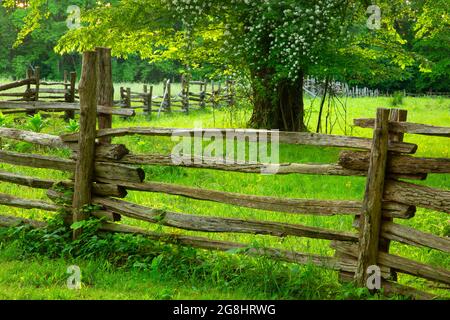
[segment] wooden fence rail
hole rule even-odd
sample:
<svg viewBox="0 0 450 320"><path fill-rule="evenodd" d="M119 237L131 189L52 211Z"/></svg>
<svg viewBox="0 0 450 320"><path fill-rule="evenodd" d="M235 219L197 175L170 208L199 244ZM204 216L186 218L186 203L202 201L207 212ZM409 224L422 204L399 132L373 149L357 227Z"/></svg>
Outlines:
<svg viewBox="0 0 450 320"><path fill-rule="evenodd" d="M98 52L85 53L82 81L80 87L81 111L81 129L79 133L61 136L43 134L8 128L0 128L0 138L27 142L50 148L66 148L72 151L72 157L68 159L0 150L0 162L21 166L64 171L76 175L67 181L54 181L0 170L0 181L32 188L47 189L47 196L56 203L0 194L0 204L13 207L50 211L63 210L67 211L66 224L88 218L81 210L84 204L94 204L100 209L91 216L107 218L100 230L107 232L139 234L153 239L202 249L221 250L239 249L239 253L257 256L266 256L285 261L303 264L312 264L338 271L342 280L355 280L359 286L366 286L368 267L379 266L382 277L381 281L386 293L399 293L421 298L433 298L430 294L394 282L396 273L404 273L446 285L450 285L450 271L389 253L391 242L436 250L450 254L450 238L431 234L397 223L394 219L413 219L417 206L450 214L450 192L400 180L404 178L426 179L428 174L448 174L450 159L413 157L418 145L402 142L403 133L441 135L448 138L448 128L406 123L406 112L399 110L378 109L375 121L356 121L373 124L373 139L354 137L258 130L145 128L95 129L96 109L99 103L97 91L99 78L95 73L99 57ZM193 157L185 158L197 161L175 162L173 156L149 154L133 155L125 145L111 144L115 137L134 135L157 137L187 136L193 138L207 137L214 133L244 140L248 134L278 135L280 143L334 147L357 150L343 150L336 164L270 164L277 166L278 174L301 174L353 176L367 177L365 195L361 201L316 199L284 198L245 194L148 181L140 165L179 166L251 173L258 173L269 164L259 163L234 164ZM294 223L230 217L220 217L161 210L126 201L127 191L158 193L260 210L285 213L287 219L293 214L326 216L349 215L354 217L354 226L358 232L327 229ZM336 256L327 256L269 248L254 248L246 244L214 240L207 237L153 232L117 223L122 216L177 229L208 233L239 233L329 240ZM0 216L0 226L9 227L24 223L43 228L45 223L28 219ZM77 196L67 198L56 186L74 190Z"/></svg>

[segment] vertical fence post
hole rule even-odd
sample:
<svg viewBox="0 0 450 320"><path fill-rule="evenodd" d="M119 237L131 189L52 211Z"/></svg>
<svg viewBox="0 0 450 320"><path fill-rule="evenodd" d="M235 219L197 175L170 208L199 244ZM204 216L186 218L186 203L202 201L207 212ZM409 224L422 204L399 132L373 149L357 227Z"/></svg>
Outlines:
<svg viewBox="0 0 450 320"><path fill-rule="evenodd" d="M405 122L407 119L407 110L397 109L391 109L389 120L392 122ZM383 239L380 241L379 250L381 252L389 253L390 243L391 241L387 239ZM402 142L404 137L404 133L389 133L389 142ZM391 278L396 281L397 276L395 272L391 271ZM383 218L383 222L392 222L394 218Z"/></svg>
<svg viewBox="0 0 450 320"><path fill-rule="evenodd" d="M152 114L153 96L153 86L150 86L150 88L149 92L147 96L147 108L148 118L150 119L152 118Z"/></svg>
<svg viewBox="0 0 450 320"><path fill-rule="evenodd" d="M65 90L66 88L65 100L66 102L71 103L75 102L75 92L76 76L76 72L71 72L70 75L70 81L68 84L68 75L66 70L64 76ZM70 119L74 119L75 117L75 111L73 110L67 110L69 111L65 111L65 115L64 117L67 122Z"/></svg>
<svg viewBox="0 0 450 320"><path fill-rule="evenodd" d="M362 287L366 285L367 273L367 268L373 265L377 265L377 259L379 248L379 242L382 214L382 203L384 188L386 166L388 154L388 148L389 130L388 132L390 110L381 108L377 110L377 114L373 137L370 160L360 222L359 249L357 266L355 275L355 279L358 286Z"/></svg>
<svg viewBox="0 0 450 320"><path fill-rule="evenodd" d="M171 113L172 110L171 109L172 106L170 105L172 104L171 99L171 83L170 78L167 82L167 112L170 113Z"/></svg>
<svg viewBox="0 0 450 320"><path fill-rule="evenodd" d="M96 48L98 64L98 79L97 83L98 89L98 104L105 107L113 109L114 101L114 88L112 76L111 48ZM107 129L112 128L112 114L104 114L98 113L98 125L99 129ZM100 138L98 142L105 144L111 144L111 137L106 137L104 138Z"/></svg>
<svg viewBox="0 0 450 320"><path fill-rule="evenodd" d="M200 108L203 109L206 107L206 101L205 103L207 88L207 84L206 79L204 79L200 87Z"/></svg>
<svg viewBox="0 0 450 320"><path fill-rule="evenodd" d="M94 173L96 126L98 97L97 90L97 75L98 71L97 58L97 53L93 51L83 53L82 73L79 85L80 101L80 125L79 148L78 157L76 165L73 202L73 222L77 222L86 219L86 215L83 211L83 207L91 203L91 198L92 184ZM73 234L74 239L80 235L81 229L75 230Z"/></svg>
<svg viewBox="0 0 450 320"><path fill-rule="evenodd" d="M40 81L40 67L36 67L35 70L35 82L36 80L35 87L35 92L34 101L39 101L39 97Z"/></svg>
<svg viewBox="0 0 450 320"><path fill-rule="evenodd" d="M31 81L33 78L33 72L31 68L28 68L27 71L27 78L30 82L27 85L26 93L25 93L24 97L26 101L30 101L32 96L31 89Z"/></svg>
<svg viewBox="0 0 450 320"><path fill-rule="evenodd" d="M36 67L34 73L35 85L35 89L33 97L31 101L39 101L39 97L40 81L40 67ZM30 116L36 114L36 111L27 111L26 114Z"/></svg>

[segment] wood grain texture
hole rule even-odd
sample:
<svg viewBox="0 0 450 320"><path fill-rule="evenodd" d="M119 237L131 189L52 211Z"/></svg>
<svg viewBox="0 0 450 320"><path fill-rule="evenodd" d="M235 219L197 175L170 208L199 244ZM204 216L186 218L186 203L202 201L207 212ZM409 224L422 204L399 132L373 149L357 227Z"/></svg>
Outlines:
<svg viewBox="0 0 450 320"><path fill-rule="evenodd" d="M382 208L385 174L388 150L388 142L389 138L388 133L389 109L377 109L377 120L375 125L374 134L368 173L360 223L359 250L358 257L357 270L355 274L355 278L357 285L361 287L365 286L367 276L366 272L368 267L377 264L380 231L381 227Z"/></svg>
<svg viewBox="0 0 450 320"><path fill-rule="evenodd" d="M357 235L352 233L331 230L294 224L260 221L202 216L170 212L150 208L116 199L95 197L93 200L94 204L100 205L106 210L116 212L124 216L153 223L187 230L207 232L244 233L268 235L283 237L290 235L294 236L333 240L337 239L343 241L357 241Z"/></svg>
<svg viewBox="0 0 450 320"><path fill-rule="evenodd" d="M422 135L435 136L450 137L450 127L443 127L421 124L412 123L406 122L397 122L393 121L389 123L389 131L400 133L418 134ZM354 119L354 125L364 128L373 128L375 123L375 119Z"/></svg>
<svg viewBox="0 0 450 320"><path fill-rule="evenodd" d="M450 237L442 237L420 231L410 227L405 226L391 222L385 221L387 222L383 222L381 236L390 240L397 241L402 243L419 247L425 247L434 249L449 253L450 253Z"/></svg>
<svg viewBox="0 0 450 320"><path fill-rule="evenodd" d="M279 139L280 143L291 144L349 148L364 149L370 150L371 146L371 140L366 138L309 133L295 132L276 132L264 130L240 129L189 129L161 128L138 127L134 128L123 128L99 130L96 137L113 137L133 135L160 136L170 137L171 136L192 136L195 134L210 134L214 133L219 134L225 137L227 134L229 138L238 137L244 137L248 135L261 134L279 134ZM403 143L393 143L389 146L389 150L405 153L414 153L417 149L417 145L401 142ZM73 134L61 136L65 142L72 142L77 141L78 137Z"/></svg>
<svg viewBox="0 0 450 320"><path fill-rule="evenodd" d="M98 76L98 104L107 108L108 107L112 108L114 104L114 89L112 76L111 49L109 48L95 48L98 56L98 63L99 67ZM98 129L107 129L112 128L112 114L98 113ZM98 142L105 144L111 144L111 137L106 137L104 138L100 138Z"/></svg>
<svg viewBox="0 0 450 320"><path fill-rule="evenodd" d="M445 269L424 264L402 257L382 252L378 252L378 265L391 268L399 272L446 284L450 284L450 270ZM357 245L341 242L334 242L333 247L339 251L345 253L354 257L358 257L358 247Z"/></svg>
<svg viewBox="0 0 450 320"><path fill-rule="evenodd" d="M43 201L26 199L9 195L8 194L0 193L0 204L2 205L20 208L25 209L38 209L46 211L50 211L53 212L58 210L59 206Z"/></svg>
<svg viewBox="0 0 450 320"><path fill-rule="evenodd" d="M72 206L73 208L73 223L85 220L88 216L83 211L83 207L91 204L92 194L92 184L94 180L95 160L95 152L97 107L98 93L97 81L98 69L98 60L97 53L89 51L83 53L83 58L81 79L79 84L80 104L80 129L78 146L79 148L74 177L74 190ZM73 231L73 235L75 239L81 234L82 230L78 229Z"/></svg>
<svg viewBox="0 0 450 320"><path fill-rule="evenodd" d="M385 200L394 201L406 204L443 212L450 213L450 191L438 189L406 182L394 180L387 180L385 187L384 198Z"/></svg>
<svg viewBox="0 0 450 320"><path fill-rule="evenodd" d="M403 155L393 155L389 157L387 164L387 171L392 174L417 174L440 173L450 173L450 158L420 158ZM344 168L352 170L367 170L369 166L370 152L341 151L338 164Z"/></svg>
<svg viewBox="0 0 450 320"><path fill-rule="evenodd" d="M53 157L31 154L26 154L4 151L0 151L0 162L8 163L14 165L24 166L36 168L64 171L74 173L75 171L76 162L73 160L62 159ZM146 176L142 169L115 163L95 162L95 176L112 180L117 180L135 182L142 182Z"/></svg>
<svg viewBox="0 0 450 320"><path fill-rule="evenodd" d="M179 185L155 182L135 183L115 181L99 178L99 181L107 183L114 183L133 191L157 192L186 197L193 199L210 201L263 210L302 214L320 215L324 216L343 215L360 215L361 211L362 203L358 201L334 200L294 199L259 196L227 192L190 187ZM410 218L412 213L412 207L388 202L383 204L383 213L385 216L401 218Z"/></svg>

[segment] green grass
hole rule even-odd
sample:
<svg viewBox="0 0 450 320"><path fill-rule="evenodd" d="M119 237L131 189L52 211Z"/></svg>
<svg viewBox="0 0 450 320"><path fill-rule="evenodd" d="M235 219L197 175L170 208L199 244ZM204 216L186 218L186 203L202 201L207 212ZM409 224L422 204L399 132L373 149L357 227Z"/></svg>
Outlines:
<svg viewBox="0 0 450 320"><path fill-rule="evenodd" d="M160 293L165 292L173 299L281 299L318 299L345 298L347 292L352 292L350 296L355 298L354 291L337 283L337 273L310 267L298 267L288 264L248 258L238 258L229 262L230 268L221 254L207 252L201 277L197 268L179 274L182 263L171 264L167 270L157 274L141 270L114 269L105 262L95 262L83 259L77 262L89 275L90 269L102 274L92 278L91 284L79 292L70 292L64 289L65 269L71 262L44 258L28 261L14 255L14 250L10 248L10 254L0 254L0 297L11 298L92 299L109 298L132 299L138 297L152 299L165 298ZM209 189L270 196L296 198L361 200L363 196L365 179L356 177L332 177L305 175L265 176L254 174L226 173L221 171L145 166L146 180L181 184ZM277 213L193 200L175 196L137 192L130 192L127 200L155 208L200 215L276 221L302 224L339 230L352 230L352 217L323 217ZM238 108L234 110L213 111L209 109L185 115L177 114L154 117L150 121L141 115L129 120L114 118L114 127L143 126L189 128L200 122L203 128L224 127L243 127L251 114L249 110ZM327 255L333 254L328 241L289 237L283 238L237 234L206 234L184 231L183 234L207 236L211 238ZM401 107L409 111L408 121L435 125L450 126L450 99L405 98ZM334 163L338 157L340 149L282 145L280 149L281 162L299 162ZM396 221L424 231L443 236L448 234L449 223L445 214L419 208L416 217L408 221ZM124 143L135 153L157 153L169 154L175 143L166 138L132 136L114 139L114 143ZM419 144L417 155L432 157L450 157L450 139L406 134L405 141ZM393 253L437 266L450 268L450 256L434 250L422 249L393 243L392 248ZM348 100L347 123L351 123L353 118L373 117L377 107L390 106L390 98L361 98ZM22 197L46 200L45 192L1 182L0 191ZM61 179L69 177L61 172L17 167L1 163L0 168L33 176ZM43 148L34 148L26 144L19 144L9 141L2 141L2 148L7 149L67 156L63 151L56 152ZM40 219L53 215L37 210L24 210L0 206L2 212L18 216ZM430 288L429 283L408 276L400 275L399 282L445 295L446 291ZM450 190L450 175L430 175L424 184L443 189ZM64 122L53 113L44 132L60 134L66 131ZM181 232L173 229L125 218L124 223L154 230ZM347 126L346 131L352 135L370 137L372 130ZM38 279L52 278L49 282L33 284L31 273ZM318 114L313 112L308 127L313 128ZM334 134L343 134L343 128L336 126ZM15 127L25 127L16 120ZM126 287L125 291L120 290L121 286ZM247 267L251 271L243 272ZM143 279L141 284L137 279Z"/></svg>

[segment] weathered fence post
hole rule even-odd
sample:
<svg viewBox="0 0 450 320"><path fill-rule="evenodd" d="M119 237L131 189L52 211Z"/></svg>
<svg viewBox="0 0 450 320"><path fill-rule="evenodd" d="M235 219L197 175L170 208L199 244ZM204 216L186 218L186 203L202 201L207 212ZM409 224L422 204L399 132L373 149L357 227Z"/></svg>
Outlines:
<svg viewBox="0 0 450 320"><path fill-rule="evenodd" d="M98 104L108 108L112 108L114 104L114 88L112 76L111 48L95 48L98 56L98 79L97 83L98 89ZM98 113L98 125L99 129L107 129L112 128L112 114L106 114ZM104 138L100 138L98 142L105 144L111 144L111 137L106 137Z"/></svg>
<svg viewBox="0 0 450 320"><path fill-rule="evenodd" d="M152 117L152 113L153 95L153 86L150 86L148 94L146 94L145 103L146 103L145 108L146 106L146 112L149 119L153 118Z"/></svg>
<svg viewBox="0 0 450 320"><path fill-rule="evenodd" d="M369 167L362 209L359 226L360 227L358 259L355 277L356 282L358 286L362 287L366 285L367 273L368 266L376 266L379 247L379 243L382 214L382 203L384 188L386 164L388 155L389 125L389 118L390 110L379 108L377 112L373 137Z"/></svg>
<svg viewBox="0 0 450 320"><path fill-rule="evenodd" d="M167 82L167 112L170 113L171 113L172 110L171 109L172 106L170 105L172 104L171 97L171 83L170 78Z"/></svg>
<svg viewBox="0 0 450 320"><path fill-rule="evenodd" d="M30 81L27 85L26 90L25 97L24 97L26 101L30 101L32 97L31 86L31 81L33 78L33 72L31 68L28 68L27 71L27 75L26 75L28 80Z"/></svg>
<svg viewBox="0 0 450 320"><path fill-rule="evenodd" d="M73 222L84 220L86 215L83 211L83 207L91 203L91 198L92 184L94 173L96 126L98 97L97 90L97 75L98 71L97 58L97 52L93 51L83 53L82 76L79 84L80 102L80 129L78 158L76 164L74 189L73 204ZM81 234L81 229L74 230L73 237L76 238Z"/></svg>
<svg viewBox="0 0 450 320"><path fill-rule="evenodd" d="M407 119L407 110L395 109L391 109L389 120L391 122L405 122ZM389 143L396 142L403 142L404 134L402 133L393 133L389 132ZM391 240L386 239L381 239L379 246L379 251L389 253L389 249ZM383 218L383 222L392 222L394 218ZM396 281L396 273L393 271L391 271L391 277Z"/></svg>
<svg viewBox="0 0 450 320"><path fill-rule="evenodd" d="M36 67L34 71L35 87L34 95L33 96L32 101L39 101L39 97L40 81L40 67ZM32 111L34 110L30 111L27 111L26 114L30 116L36 114L36 111Z"/></svg>
<svg viewBox="0 0 450 320"><path fill-rule="evenodd" d="M71 72L70 75L70 81L68 84L68 76L67 71L65 71L64 76L65 90L66 88L65 100L66 102L71 103L75 102L75 94L76 76L76 72ZM70 119L74 119L75 117L75 111L73 110L67 110L69 111L65 111L65 120L67 121Z"/></svg>
<svg viewBox="0 0 450 320"><path fill-rule="evenodd" d="M205 78L203 81L203 83L200 87L200 108L203 109L206 107L206 101L207 83Z"/></svg>
<svg viewBox="0 0 450 320"><path fill-rule="evenodd" d="M182 75L182 104L183 110L187 113L189 112L190 92L190 86L189 82L190 82L189 76Z"/></svg>

